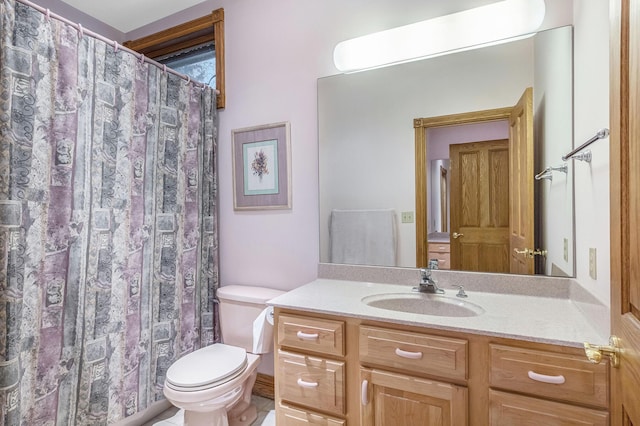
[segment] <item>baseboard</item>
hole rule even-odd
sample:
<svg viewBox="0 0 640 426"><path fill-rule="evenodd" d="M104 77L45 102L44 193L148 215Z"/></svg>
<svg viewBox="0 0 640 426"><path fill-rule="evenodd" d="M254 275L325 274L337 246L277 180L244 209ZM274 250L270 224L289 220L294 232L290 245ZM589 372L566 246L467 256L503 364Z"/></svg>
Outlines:
<svg viewBox="0 0 640 426"><path fill-rule="evenodd" d="M274 378L275 377L259 373L258 373L253 389L253 394L267 398L274 399L275 394L274 385Z"/></svg>

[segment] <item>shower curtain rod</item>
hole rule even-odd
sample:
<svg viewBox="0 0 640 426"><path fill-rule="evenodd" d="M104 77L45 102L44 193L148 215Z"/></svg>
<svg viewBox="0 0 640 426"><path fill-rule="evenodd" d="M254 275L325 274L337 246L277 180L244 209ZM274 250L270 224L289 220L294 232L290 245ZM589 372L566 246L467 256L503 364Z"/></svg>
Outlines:
<svg viewBox="0 0 640 426"><path fill-rule="evenodd" d="M75 23L61 16L50 11L50 9L42 7L28 0L14 0L37 10L45 15L48 19L53 18L61 21L66 24L71 26L77 30L81 39L85 35L87 35L113 46L114 50L123 50L137 57L142 62L146 62L160 68L165 72L168 72L177 76L185 80L189 83L192 82L190 76L178 72L154 60L147 57L143 54L121 45L117 41L109 39L99 34L85 28L79 23ZM193 81L194 85L199 86L204 90L208 85L201 82ZM216 94L220 94L218 90L212 88Z"/></svg>

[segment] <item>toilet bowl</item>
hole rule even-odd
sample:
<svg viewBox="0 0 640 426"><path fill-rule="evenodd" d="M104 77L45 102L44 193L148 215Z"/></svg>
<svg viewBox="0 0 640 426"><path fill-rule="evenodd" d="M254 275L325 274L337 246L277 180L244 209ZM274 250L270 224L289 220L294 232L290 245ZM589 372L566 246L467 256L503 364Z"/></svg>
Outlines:
<svg viewBox="0 0 640 426"><path fill-rule="evenodd" d="M260 355L271 351L272 343L270 338L264 339L264 333L272 330L273 324L265 302L283 293L282 291L259 287L239 286L227 286L219 288L217 295L220 302L220 323L223 343L217 343L197 350L182 357L172 364L167 371L164 386L164 395L173 405L184 410L184 425L193 426L242 426L249 425L257 418L256 408L251 403L251 392L257 376L257 368L260 363ZM254 344L259 340L260 344Z"/></svg>

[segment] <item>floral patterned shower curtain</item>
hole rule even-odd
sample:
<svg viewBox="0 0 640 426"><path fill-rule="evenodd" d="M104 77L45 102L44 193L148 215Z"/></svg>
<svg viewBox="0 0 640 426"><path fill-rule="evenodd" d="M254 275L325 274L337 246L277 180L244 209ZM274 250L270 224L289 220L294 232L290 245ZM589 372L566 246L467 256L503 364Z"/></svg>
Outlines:
<svg viewBox="0 0 640 426"><path fill-rule="evenodd" d="M218 340L214 293L218 284L216 188L216 112L214 91L202 89L99 40L82 35L76 29L13 0L0 1L0 403L1 425L108 425L131 415L162 398L162 387L166 370L177 357Z"/></svg>

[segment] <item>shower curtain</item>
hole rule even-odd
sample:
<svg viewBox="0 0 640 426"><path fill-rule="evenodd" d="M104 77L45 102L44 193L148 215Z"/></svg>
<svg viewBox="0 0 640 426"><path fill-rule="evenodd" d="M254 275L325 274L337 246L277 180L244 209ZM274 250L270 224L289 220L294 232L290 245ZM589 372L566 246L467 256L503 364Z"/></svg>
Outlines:
<svg viewBox="0 0 640 426"><path fill-rule="evenodd" d="M140 411L162 397L162 387L167 369L179 356L218 340L214 294L218 284L216 181L216 147L217 117L214 91L200 88L156 67L13 0L0 1L0 405L3 425L108 425Z"/></svg>

